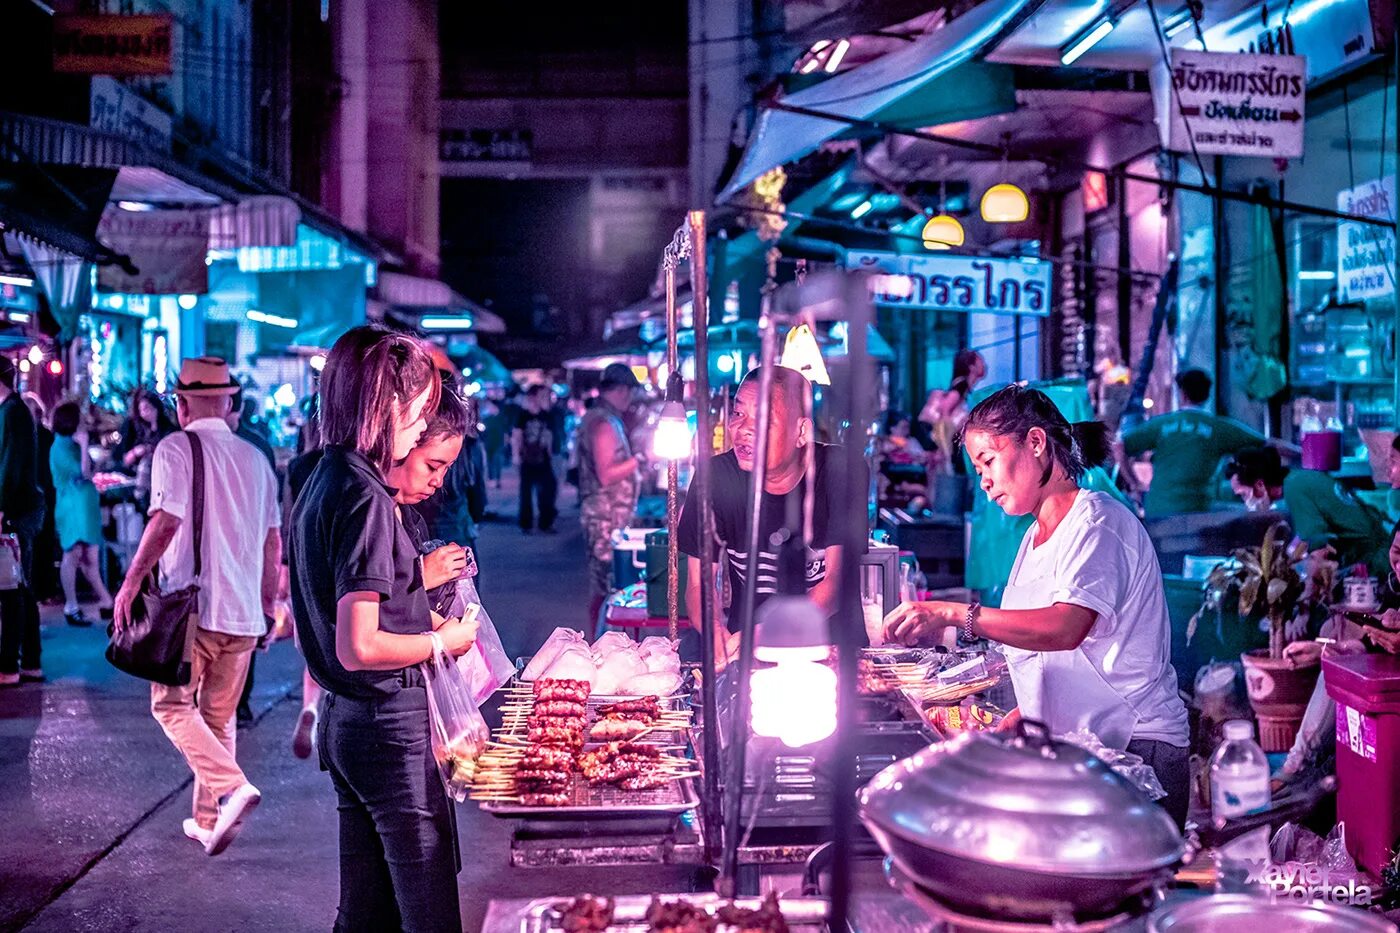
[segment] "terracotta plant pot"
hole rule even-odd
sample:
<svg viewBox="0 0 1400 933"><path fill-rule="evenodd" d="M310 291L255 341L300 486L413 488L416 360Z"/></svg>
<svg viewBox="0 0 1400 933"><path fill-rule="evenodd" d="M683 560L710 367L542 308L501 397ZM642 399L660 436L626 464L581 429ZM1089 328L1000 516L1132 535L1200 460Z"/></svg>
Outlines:
<svg viewBox="0 0 1400 933"><path fill-rule="evenodd" d="M1316 662L1296 668L1288 660L1271 658L1266 650L1260 650L1241 654L1247 692L1259 723L1259 742L1265 753L1288 751L1292 746L1321 670L1320 663Z"/></svg>

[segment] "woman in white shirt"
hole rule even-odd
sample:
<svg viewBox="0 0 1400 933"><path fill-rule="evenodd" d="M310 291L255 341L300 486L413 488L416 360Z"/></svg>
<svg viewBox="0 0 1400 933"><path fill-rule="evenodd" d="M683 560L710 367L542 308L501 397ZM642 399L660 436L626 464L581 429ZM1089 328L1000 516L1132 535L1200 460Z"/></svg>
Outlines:
<svg viewBox="0 0 1400 933"><path fill-rule="evenodd" d="M906 644L931 643L947 628L959 628L965 638L984 637L1004 644L1021 715L1044 721L1057 734L1089 729L1106 745L1139 754L1153 767L1168 796L1160 803L1182 824L1185 820L1189 790L1188 717L1170 661L1170 627L1160 567L1150 539L1137 517L1113 497L1078 486L1085 469L1105 462L1109 452L1105 428L1095 421L1070 425L1044 392L1012 385L987 398L970 413L960 436L988 497L1009 514L1035 517L1022 542L999 608L948 602L904 603L886 618L886 638Z"/></svg>

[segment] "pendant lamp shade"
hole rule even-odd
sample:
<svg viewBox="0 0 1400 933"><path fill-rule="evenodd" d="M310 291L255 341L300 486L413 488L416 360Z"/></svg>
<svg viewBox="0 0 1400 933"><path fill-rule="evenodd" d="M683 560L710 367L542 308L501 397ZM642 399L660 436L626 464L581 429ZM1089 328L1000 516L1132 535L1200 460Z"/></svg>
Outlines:
<svg viewBox="0 0 1400 933"><path fill-rule="evenodd" d="M932 250L944 250L963 245L965 241L965 232L959 221L953 216L946 214L940 214L929 219L923 228L922 237L925 248Z"/></svg>
<svg viewBox="0 0 1400 933"><path fill-rule="evenodd" d="M984 221L995 223L1014 223L1026 221L1029 211L1028 196L1016 185L1008 183L999 183L986 190L981 201L981 215Z"/></svg>

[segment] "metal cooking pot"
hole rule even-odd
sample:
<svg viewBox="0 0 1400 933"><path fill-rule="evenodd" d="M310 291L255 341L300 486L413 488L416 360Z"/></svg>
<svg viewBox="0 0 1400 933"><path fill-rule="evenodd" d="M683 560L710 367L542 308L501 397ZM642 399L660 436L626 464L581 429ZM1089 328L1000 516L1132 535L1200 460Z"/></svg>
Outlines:
<svg viewBox="0 0 1400 933"><path fill-rule="evenodd" d="M1152 916L1149 922L1150 933L1257 933L1262 929L1301 931L1309 933L1396 933L1397 926L1383 917L1346 906L1273 900L1249 895L1216 895L1171 906Z"/></svg>
<svg viewBox="0 0 1400 933"><path fill-rule="evenodd" d="M1170 876L1185 857L1188 847L1170 816L1094 755L1075 745L1053 740L1044 724L1023 720L1014 735L968 734L924 750L882 771L859 794L861 820L899 867L933 895L960 909L1016 919L1081 918L1112 915Z"/></svg>

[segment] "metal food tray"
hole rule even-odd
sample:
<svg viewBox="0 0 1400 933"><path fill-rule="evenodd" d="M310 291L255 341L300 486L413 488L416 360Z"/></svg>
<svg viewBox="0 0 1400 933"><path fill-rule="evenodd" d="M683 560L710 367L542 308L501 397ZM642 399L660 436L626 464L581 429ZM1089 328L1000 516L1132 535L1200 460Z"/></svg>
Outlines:
<svg viewBox="0 0 1400 933"><path fill-rule="evenodd" d="M782 897L778 902L780 912L792 930L826 930L830 911L829 900L818 897ZM566 897L550 897L533 900L520 911L519 933L555 933L563 930L562 913L574 900ZM614 913L612 923L605 929L610 933L648 933L650 926L644 918L653 900L653 895L627 895L614 897ZM732 901L713 893L693 894L656 894L661 901L668 903L683 901L705 910L713 916L716 910ZM731 902L744 909L758 909L762 904L762 897L739 897ZM720 931L736 929L728 925L720 925Z"/></svg>
<svg viewBox="0 0 1400 933"><path fill-rule="evenodd" d="M691 675L694 668L682 664L680 687L673 693L660 697L662 704L674 708L678 702L689 697L693 689L693 684ZM526 680L521 675L530 658L522 656L517 662L517 671L508 684L506 689L513 687L526 687L533 689L534 680ZM591 707L596 703L602 705L636 699L646 695L615 695L591 694L588 702Z"/></svg>
<svg viewBox="0 0 1400 933"><path fill-rule="evenodd" d="M502 818L521 818L543 820L567 820L583 817L642 818L665 814L681 814L698 806L698 798L692 778L675 779L658 788L643 790L625 790L609 784L593 785L581 774L572 774L571 800L569 804L554 807L534 806L505 801L481 801L481 810Z"/></svg>

